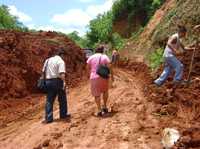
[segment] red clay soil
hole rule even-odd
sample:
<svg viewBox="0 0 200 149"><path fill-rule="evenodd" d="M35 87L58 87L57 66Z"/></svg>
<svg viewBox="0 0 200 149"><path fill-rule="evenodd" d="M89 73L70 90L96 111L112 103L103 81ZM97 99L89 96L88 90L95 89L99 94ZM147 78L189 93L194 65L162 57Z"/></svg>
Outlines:
<svg viewBox="0 0 200 149"><path fill-rule="evenodd" d="M153 110L152 114L159 118L160 124L160 129L163 129L167 127L171 127L179 130L182 136L175 148L178 149L185 149L194 148L199 149L200 147L200 88L200 45L196 51L194 61L192 73L191 72L192 77L190 85L185 84L178 87L174 94L169 95L168 89L172 88L172 75L169 79L162 87L157 87L152 83L155 78L161 74L163 67L160 68L154 77L150 74L147 66L143 63L134 62L128 61L124 61L120 63L120 67L136 72L137 79L140 79L144 87L144 93L147 98L148 102L153 102L154 104ZM183 55L179 56L179 60L180 59L184 65L184 79L187 79L188 74L192 55L192 51L188 51ZM192 46L195 47L195 45Z"/></svg>
<svg viewBox="0 0 200 149"><path fill-rule="evenodd" d="M68 80L68 84L75 85L79 81L82 74L80 73L83 67L84 67L85 59L83 51L64 35L58 34L54 32L46 32L32 33L9 31L1 30L0 33L0 84L1 96L0 100L10 98L10 97L17 98L25 97L28 94L37 92L36 85L37 79L39 78L44 60L50 56L55 52L57 48L62 47L66 50L67 54L66 61L67 76Z"/></svg>
<svg viewBox="0 0 200 149"><path fill-rule="evenodd" d="M0 148L12 149L13 148L28 149L26 148L39 149L43 148L54 149L60 148L69 149L105 149L109 148L114 149L162 149L161 141L162 137L162 130L167 127L176 128L181 134L181 138L173 149L200 149L200 101L200 68L199 62L200 54L200 50L197 50L195 58L192 81L189 86L184 85L179 87L172 96L167 96L167 89L171 87L171 78L161 87L157 87L152 83L153 79L148 68L144 63L140 62L124 61L120 62L121 69L115 69L115 82L113 88L111 88L109 102L110 116L102 119L94 117L95 108L94 100L89 91L89 83L82 84L71 90L69 94L69 110L72 115L72 119L68 123L57 120L59 111L55 109L55 123L48 125L42 125L41 121L44 114L42 113L44 103L40 99L45 98L40 95L34 95L18 100L18 102L10 103L14 100L6 100L11 104L4 105L4 109L0 111L0 119L2 123L0 129ZM185 66L184 76L187 76L189 66L192 52L188 52L181 58ZM13 105L19 107L14 110ZM15 118L14 117L20 118L20 120ZM160 74L160 71L156 74Z"/></svg>
<svg viewBox="0 0 200 149"><path fill-rule="evenodd" d="M59 34L54 32L40 32L32 33L1 30L0 33L0 90L1 94L0 101L0 126L2 126L9 122L11 122L20 118L24 117L25 113L32 113L33 107L38 106L38 108L43 106L43 104L38 105L38 103L43 103L45 98L37 91L36 84L37 80L40 76L42 67L45 59L52 55L60 47L66 50L67 54L66 59L65 58L66 63L67 77L68 85L72 87L76 86L78 82L80 82L82 75L82 71L85 66L85 57L82 50L64 35Z"/></svg>
<svg viewBox="0 0 200 149"><path fill-rule="evenodd" d="M183 148L200 148L200 92L200 62L199 64L200 58L200 46L196 51L192 73L192 79L190 84L180 85L172 96L168 96L167 89L172 88L172 76L169 80L165 85L159 88L151 84L150 84L148 88L148 92L149 100L154 101L157 105L155 108L155 114L162 116L164 115L169 118L163 119L164 125L170 127L176 127L182 133L182 137L177 146L179 149L182 145ZM192 55L192 51L186 51L185 55L179 56L184 65L184 78L187 79L190 64ZM161 70L156 74L160 74L162 69Z"/></svg>
<svg viewBox="0 0 200 149"><path fill-rule="evenodd" d="M27 149L27 148L34 149L43 149L41 148L53 149L109 149L162 149L160 142L161 139L160 134L159 120L151 114L154 106L151 101L149 103L144 95L142 81L138 80L138 76L136 72L132 71L128 71L125 69L115 69L115 82L113 86L110 90L109 104L108 105L110 113L103 118L99 118L94 115L96 108L93 97L91 95L89 82L78 86L70 90L68 96L69 106L69 110L72 115L71 121L59 121L59 112L55 107L54 115L55 121L51 124L48 125L40 124L44 113L37 109L38 113L32 112L34 116L29 116L29 119L23 118L19 121L6 125L4 128L0 128L0 148L10 149L14 148Z"/></svg>
<svg viewBox="0 0 200 149"><path fill-rule="evenodd" d="M70 91L68 96L69 102L69 110L72 115L71 121L64 122L57 120L59 113L55 107L55 122L49 125L43 125L41 122L43 115L41 103L37 106L32 107L32 113L24 114L20 121L16 120L12 123L5 124L4 127L0 127L0 147L8 149L17 148L24 149L28 148L35 149L49 148L47 149L57 149L61 148L66 149L105 149L109 148L114 149L162 149L161 141L162 137L162 130L167 127L171 127L180 131L182 137L174 149L190 149L200 148L199 142L200 136L199 125L200 123L198 115L199 92L200 88L198 83L193 83L188 87L181 87L175 93L182 96L187 99L183 101L181 96L174 96L171 98L167 98L166 93L166 88L169 87L169 82L164 86L160 88L156 87L151 83L153 79L147 66L141 62L125 62L121 62L120 65L124 69L115 69L115 82L113 87L110 91L109 108L111 112L109 116L104 118L98 118L93 116L96 108L94 100L89 91L90 86L89 86L88 82L78 86ZM31 97L35 99L40 97Z"/></svg>

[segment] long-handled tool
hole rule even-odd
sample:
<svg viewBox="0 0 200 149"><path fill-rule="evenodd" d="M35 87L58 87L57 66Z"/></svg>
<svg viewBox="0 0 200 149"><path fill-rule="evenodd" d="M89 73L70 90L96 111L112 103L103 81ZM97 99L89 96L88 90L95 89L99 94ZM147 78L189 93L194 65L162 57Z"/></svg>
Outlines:
<svg viewBox="0 0 200 149"><path fill-rule="evenodd" d="M193 69L193 65L195 56L195 53L198 47L199 42L198 39L198 35L196 35L195 44L195 48L193 50L191 61L189 69L188 77L187 78L186 83L188 86L191 82L191 74ZM199 27L196 26L194 29L196 30L196 33L199 28Z"/></svg>
<svg viewBox="0 0 200 149"><path fill-rule="evenodd" d="M194 49L193 50L193 51L190 64L189 71L186 82L188 84L192 83L191 82L191 75L193 68L194 59L196 50L198 47L198 40L196 40L196 44Z"/></svg>

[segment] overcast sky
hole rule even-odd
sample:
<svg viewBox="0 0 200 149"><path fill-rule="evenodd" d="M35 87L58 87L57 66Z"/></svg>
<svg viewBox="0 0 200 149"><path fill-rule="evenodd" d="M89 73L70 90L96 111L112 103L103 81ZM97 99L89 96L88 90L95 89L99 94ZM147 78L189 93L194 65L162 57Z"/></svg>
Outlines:
<svg viewBox="0 0 200 149"><path fill-rule="evenodd" d="M4 4L5 5L9 6L10 10L10 13L18 17L20 21L28 27L33 29L42 30L47 30L45 31L51 30L60 31L65 33L69 33L73 31L78 31L82 36L86 31L86 27L91 19L96 18L97 14L102 13L108 11L112 7L113 1L114 0L0 0L0 5Z"/></svg>

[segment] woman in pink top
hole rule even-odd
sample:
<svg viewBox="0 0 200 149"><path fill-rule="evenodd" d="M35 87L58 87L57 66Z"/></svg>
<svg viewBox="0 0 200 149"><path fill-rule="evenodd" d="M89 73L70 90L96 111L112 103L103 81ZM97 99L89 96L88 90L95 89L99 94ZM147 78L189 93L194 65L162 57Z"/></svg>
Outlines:
<svg viewBox="0 0 200 149"><path fill-rule="evenodd" d="M104 47L100 47L96 49L96 53L93 55L87 60L88 68L90 70L90 74L91 90L92 95L95 97L95 101L97 105L98 111L97 116L104 116L102 115L108 112L107 103L108 95L109 83L109 79L104 79L97 74L96 72L99 64L103 64L109 66L111 73L111 79L114 80L112 70L109 64L110 64L110 60L107 55L105 55L103 54L104 50ZM103 93L103 105L101 108L101 96Z"/></svg>

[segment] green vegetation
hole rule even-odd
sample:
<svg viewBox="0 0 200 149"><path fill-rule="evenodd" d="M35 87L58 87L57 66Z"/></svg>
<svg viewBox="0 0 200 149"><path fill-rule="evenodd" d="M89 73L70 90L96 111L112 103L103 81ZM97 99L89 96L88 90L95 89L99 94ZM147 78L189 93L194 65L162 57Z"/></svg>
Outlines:
<svg viewBox="0 0 200 149"><path fill-rule="evenodd" d="M104 15L98 15L95 19L91 20L89 25L88 28L89 28L85 36L84 37L80 37L77 32L73 32L69 34L68 33L68 37L81 47L84 48L88 47L90 48L94 48L100 44L103 43L108 44L112 46L112 48L119 49L123 48L124 44L125 43L123 38L117 33L113 33L112 22L112 13L110 12L106 13L102 14Z"/></svg>
<svg viewBox="0 0 200 149"><path fill-rule="evenodd" d="M88 32L87 33L88 40L89 40L91 45L94 45L96 43L102 43L102 42L106 43L112 40L112 14L113 13L109 12L107 13L106 13L102 15L98 15L97 18L94 19L90 21L89 28Z"/></svg>
<svg viewBox="0 0 200 149"><path fill-rule="evenodd" d="M131 22L131 20L137 16L143 15L144 17L143 24L140 25L145 25L148 21L150 17L154 14L155 10L156 10L162 5L165 0L116 0L112 8L113 18L113 20L117 20L124 16L125 13L126 15L127 13L129 22Z"/></svg>
<svg viewBox="0 0 200 149"><path fill-rule="evenodd" d="M186 26L186 27L188 30L187 43L191 43L194 39L194 34L192 31L193 26L199 24L200 24L200 19L199 15L200 13L200 9L199 5L197 5L196 0L186 0L184 1L177 1L173 9L170 9L169 11L164 17L156 28L152 34L152 45L157 45L161 42L163 41L169 36L176 32L178 24Z"/></svg>
<svg viewBox="0 0 200 149"><path fill-rule="evenodd" d="M98 16L93 20L91 21L89 25L89 29L86 35L89 45L92 45L93 47L99 43L110 43L114 49L119 49L123 48L124 44L124 39L118 34L113 32L113 23L125 14L128 14L128 18L129 22L137 15L142 15L146 16L143 23L137 32L133 33L135 37L139 35L142 31L144 26L155 11L155 10L159 8L164 1L165 0L116 0L113 5L112 9L108 12Z"/></svg>
<svg viewBox="0 0 200 149"><path fill-rule="evenodd" d="M9 11L8 7L4 5L0 5L0 29L10 29L22 31L27 31L28 29L28 28L24 26L21 22L18 21L17 17L13 16L9 13Z"/></svg>
<svg viewBox="0 0 200 149"><path fill-rule="evenodd" d="M140 15L145 16L145 18L138 31L134 32L132 36L137 37L143 30L144 25L145 25L151 16L152 16L156 9L158 9L164 1L165 0L116 0L113 5L112 9L108 12L101 15L98 15L95 19L91 20L88 26L88 30L85 36L83 37L78 36L78 32L73 32L69 34L68 33L68 37L72 39L76 43L83 48L86 47L94 48L98 45L102 43L111 45L113 47L111 48L119 49L117 50L122 49L125 43L125 39L124 39L117 33L113 32L113 25L114 21L118 20L124 14L128 14L128 20L135 20L133 19L136 15Z"/></svg>
<svg viewBox="0 0 200 149"><path fill-rule="evenodd" d="M125 44L125 39L124 39L117 33L113 33L112 36L112 42L111 42L114 49L115 49L119 50L123 48Z"/></svg>
<svg viewBox="0 0 200 149"><path fill-rule="evenodd" d="M138 31L132 33L132 37L130 37L134 40L136 40L141 33L143 32L144 28L145 27L140 27L138 30Z"/></svg>
<svg viewBox="0 0 200 149"><path fill-rule="evenodd" d="M70 38L72 40L78 45L82 48L84 48L88 47L89 43L88 42L87 37L81 37L77 34L79 33L75 31L69 34L67 34L68 38Z"/></svg>
<svg viewBox="0 0 200 149"><path fill-rule="evenodd" d="M161 48L160 48L158 49L157 49L149 55L150 64L150 68L153 70L157 69L160 65L161 64L163 63L163 51L165 51Z"/></svg>

